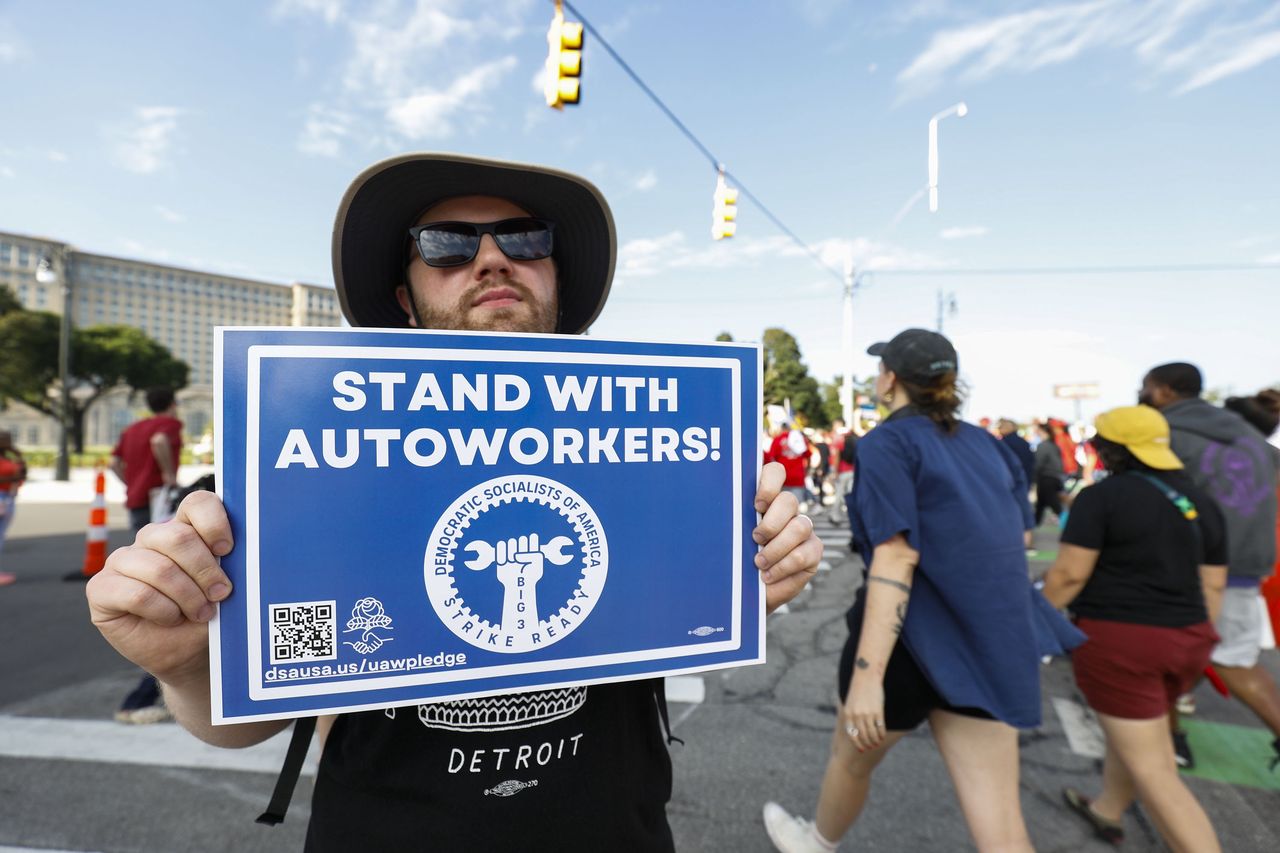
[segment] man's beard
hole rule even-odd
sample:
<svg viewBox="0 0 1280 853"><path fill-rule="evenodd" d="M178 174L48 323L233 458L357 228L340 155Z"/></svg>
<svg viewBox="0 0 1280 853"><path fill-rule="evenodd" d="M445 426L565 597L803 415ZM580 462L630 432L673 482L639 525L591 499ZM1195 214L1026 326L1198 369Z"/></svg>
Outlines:
<svg viewBox="0 0 1280 853"><path fill-rule="evenodd" d="M483 281L468 289L449 307L435 310L423 304L409 288L409 293L415 319L419 328L445 330L553 333L558 329L558 307L555 297L546 302L538 302L528 287L509 278L503 277ZM511 289L520 295L521 302L499 308L472 307L472 303L482 292L499 287Z"/></svg>

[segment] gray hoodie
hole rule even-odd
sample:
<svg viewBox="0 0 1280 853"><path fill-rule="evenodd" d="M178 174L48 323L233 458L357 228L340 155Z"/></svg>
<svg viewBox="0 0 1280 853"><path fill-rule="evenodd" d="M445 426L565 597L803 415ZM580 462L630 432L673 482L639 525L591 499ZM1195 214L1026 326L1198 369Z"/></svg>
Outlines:
<svg viewBox="0 0 1280 853"><path fill-rule="evenodd" d="M1235 413L1197 398L1180 401L1161 410L1171 426L1171 446L1194 482L1218 502L1227 521L1229 572L1234 577L1261 578L1270 574L1276 561L1277 473L1270 448L1257 430Z"/></svg>

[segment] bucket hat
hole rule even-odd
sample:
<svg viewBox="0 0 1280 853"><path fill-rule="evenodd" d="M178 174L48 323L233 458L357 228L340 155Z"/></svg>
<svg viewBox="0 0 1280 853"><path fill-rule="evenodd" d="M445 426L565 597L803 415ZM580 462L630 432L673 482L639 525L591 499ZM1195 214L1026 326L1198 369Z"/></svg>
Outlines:
<svg viewBox="0 0 1280 853"><path fill-rule="evenodd" d="M332 259L335 285L344 315L354 327L408 328L408 318L396 299L395 290L404 283L404 265L409 229L424 210L448 198L482 194L507 199L534 216L555 222L553 254L559 286L560 321L557 332L575 334L586 331L602 310L609 293L616 260L616 232L609 206L596 186L576 175L548 167L447 153L422 152L397 156L369 166L352 182L339 204L332 237Z"/></svg>

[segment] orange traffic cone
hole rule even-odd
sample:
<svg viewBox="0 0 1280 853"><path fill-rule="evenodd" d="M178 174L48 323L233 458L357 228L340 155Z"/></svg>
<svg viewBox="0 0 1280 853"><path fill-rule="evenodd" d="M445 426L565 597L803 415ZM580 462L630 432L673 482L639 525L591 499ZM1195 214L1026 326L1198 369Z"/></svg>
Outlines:
<svg viewBox="0 0 1280 853"><path fill-rule="evenodd" d="M95 479L95 493L90 506L89 525L87 529L85 558L80 572L73 572L65 576L64 580L87 580L102 569L105 563L108 537L107 522L107 511L105 499L105 472L99 466Z"/></svg>

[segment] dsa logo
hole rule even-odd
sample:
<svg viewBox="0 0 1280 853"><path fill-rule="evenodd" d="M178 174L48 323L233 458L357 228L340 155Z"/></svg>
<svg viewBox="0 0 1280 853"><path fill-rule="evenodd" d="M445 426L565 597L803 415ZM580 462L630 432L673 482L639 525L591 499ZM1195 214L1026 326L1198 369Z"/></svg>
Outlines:
<svg viewBox="0 0 1280 853"><path fill-rule="evenodd" d="M603 591L608 569L608 544L596 513L579 494L559 482L538 476L515 475L493 479L474 487L454 501L437 522L431 534L424 562L425 589L438 618L457 636L475 647L501 653L522 653L549 646L569 635L588 617Z"/></svg>

